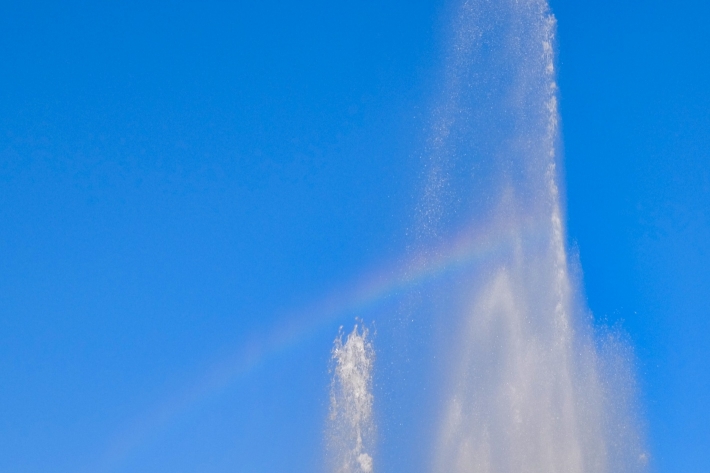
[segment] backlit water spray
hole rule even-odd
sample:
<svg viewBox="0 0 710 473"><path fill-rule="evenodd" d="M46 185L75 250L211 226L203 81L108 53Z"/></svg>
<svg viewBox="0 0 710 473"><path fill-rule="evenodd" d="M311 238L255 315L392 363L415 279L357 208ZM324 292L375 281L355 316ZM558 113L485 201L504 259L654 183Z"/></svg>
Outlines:
<svg viewBox="0 0 710 473"><path fill-rule="evenodd" d="M342 329L335 341L332 353L332 367L333 375L331 387L329 447L332 454L331 461L333 470L338 473L370 473L373 469L372 448L374 441L374 426L372 416L373 399L372 388L372 373L374 353L368 329L364 327L360 331L357 325L344 341Z"/></svg>
<svg viewBox="0 0 710 473"><path fill-rule="evenodd" d="M411 252L422 260L445 261L446 241L473 228L483 240L496 242L486 259L467 262L450 261L455 269L409 290L391 328L413 340L393 345L407 349L407 357L379 350L393 365L406 359L410 367L390 370L381 383L392 385L385 403L398 413L383 417L382 431L393 432L380 449L388 471L429 471L437 473L538 473L627 472L644 471L647 463L636 406L631 350L615 333L596 329L584 301L579 266L566 250L555 57L555 21L545 0L464 0L455 6L440 81L443 87L434 103L424 155L423 192L416 214ZM335 343L329 450L336 472L376 472L379 458L373 456L372 346L365 332L356 328L343 343L340 336ZM397 431L396 423L408 426ZM387 447L397 451L388 456Z"/></svg>

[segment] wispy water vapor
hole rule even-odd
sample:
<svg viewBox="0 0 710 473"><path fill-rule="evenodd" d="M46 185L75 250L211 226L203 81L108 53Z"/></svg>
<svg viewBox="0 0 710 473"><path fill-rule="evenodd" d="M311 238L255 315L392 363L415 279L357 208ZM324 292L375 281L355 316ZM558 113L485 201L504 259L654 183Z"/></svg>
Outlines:
<svg viewBox="0 0 710 473"><path fill-rule="evenodd" d="M436 323L452 325L446 359L448 372L441 393L438 431L433 454L433 471L439 473L495 472L614 472L643 470L646 464L634 411L634 387L629 351L620 344L594 338L580 292L570 276L559 182L559 119L554 57L555 21L545 0L468 0L462 3L457 16L443 109L438 111L430 152L430 181L439 192L428 186L422 206L428 216L426 229L433 238L466 219L507 223L498 227L516 228L516 245L467 275L460 275L457 287L436 288L434 296L455 299L455 310L438 318ZM523 230L528 225L543 229L541 237L533 238Z"/></svg>
<svg viewBox="0 0 710 473"><path fill-rule="evenodd" d="M412 251L427 261L445 261L454 269L411 290L392 332L406 334L407 342L391 345L408 351L406 357L380 350L378 356L392 357L391 367L406 359L407 369L390 369L383 381L396 387L387 390L389 406L397 409L381 426L390 433L386 446L396 452L386 460L391 471L430 471L434 473L609 473L645 471L647 465L637 407L631 348L616 334L595 329L584 300L579 267L567 254L561 165L558 99L555 65L555 20L545 0L463 0L456 6L441 78L442 90L434 105L424 159L422 198L416 212ZM356 328L344 344L337 338L333 354L336 365L333 396L335 436L340 445L337 472L366 471L356 460L367 449L362 432L372 428L370 378L372 347ZM495 242L483 260L454 260L447 257L446 241L477 228L482 240ZM405 430L392 425L396 422L409 427Z"/></svg>

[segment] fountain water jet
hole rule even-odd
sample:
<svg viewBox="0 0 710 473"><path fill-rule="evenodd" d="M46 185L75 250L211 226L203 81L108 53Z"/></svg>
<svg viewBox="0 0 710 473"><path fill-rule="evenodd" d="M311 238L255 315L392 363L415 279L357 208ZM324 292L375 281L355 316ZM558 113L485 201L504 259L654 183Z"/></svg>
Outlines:
<svg viewBox="0 0 710 473"><path fill-rule="evenodd" d="M367 327L360 330L356 325L343 344L342 326L332 349L333 377L331 386L329 448L332 455L330 459L334 470L338 473L371 473L373 468L373 461L370 450L374 441L374 426L372 418L372 371L374 359L374 352Z"/></svg>
<svg viewBox="0 0 710 473"><path fill-rule="evenodd" d="M505 229L498 240L511 242L482 263L472 264L440 280L417 288L403 308L393 329L433 340L418 345L419 360L409 372L430 370L431 374L417 374L420 384L402 382L402 389L390 397L412 397L422 385L430 387L426 408L404 412L410 425L421 423L436 426L429 435L429 470L436 473L538 472L542 473L623 472L645 471L647 459L640 432L630 348L615 335L597 333L585 306L581 286L567 255L561 175L558 97L554 57L555 20L545 0L465 0L456 5L441 83L444 87L433 108L430 133L424 158L423 196L417 209L412 252L436 260L441 243L473 224L488 232ZM384 382L399 383L392 371ZM347 424L334 421L340 430ZM336 342L335 354L343 347Z"/></svg>

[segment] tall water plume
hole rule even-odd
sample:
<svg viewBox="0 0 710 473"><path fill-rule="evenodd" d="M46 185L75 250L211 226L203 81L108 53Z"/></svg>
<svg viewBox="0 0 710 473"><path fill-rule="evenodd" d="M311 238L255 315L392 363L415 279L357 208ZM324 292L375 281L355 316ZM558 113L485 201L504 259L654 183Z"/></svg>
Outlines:
<svg viewBox="0 0 710 473"><path fill-rule="evenodd" d="M414 261L435 262L438 277L410 289L391 328L414 340L397 346L410 350L406 357L383 353L395 361L407 358L410 367L401 371L417 381L406 381L391 369L382 382L401 386L388 392L390 407L400 409L398 422L427 427L431 431L416 434L420 440L390 439L389 446L400 450L389 466L401 469L403 452L408 452L428 465L409 466L409 470L449 473L536 472L544 473L619 472L644 471L647 461L639 428L631 351L619 336L596 329L585 305L578 264L567 255L561 180L560 136L555 61L555 20L545 0L462 0L452 11L453 23L442 70L440 95L435 100L424 158L423 195L416 212L411 251ZM470 241L471 248L453 255L476 254L476 246L485 247L485 258L450 257L450 241ZM400 408L416 397L417 407ZM409 435L401 429L394 438ZM450 270L442 271L442 260Z"/></svg>

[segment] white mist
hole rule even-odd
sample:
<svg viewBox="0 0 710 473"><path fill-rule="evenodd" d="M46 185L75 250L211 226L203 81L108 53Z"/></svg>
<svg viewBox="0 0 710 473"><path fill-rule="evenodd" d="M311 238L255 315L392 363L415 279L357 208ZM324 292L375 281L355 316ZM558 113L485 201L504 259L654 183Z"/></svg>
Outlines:
<svg viewBox="0 0 710 473"><path fill-rule="evenodd" d="M422 382L418 385L395 379L396 369L383 382L407 386L391 395L426 400L426 407L402 412L408 424L434 426L427 436L426 456L412 450L422 442L388 439L390 445L419 458L428 458L428 464L413 468L434 473L612 473L645 471L647 461L639 426L631 350L614 335L596 333L585 305L583 292L567 253L561 173L559 117L555 62L555 20L545 0L464 0L456 7L441 78L442 93L435 101L424 159L423 197L417 210L413 251L434 259L450 237L474 226L487 241L500 241L485 259L447 274L442 280L415 288L398 329L433 342L416 345L408 371ZM344 342L336 338L331 425L336 472L364 472L372 470L372 349L366 333L355 328ZM400 458L393 458L389 465L408 464ZM367 453L366 466L356 459Z"/></svg>

